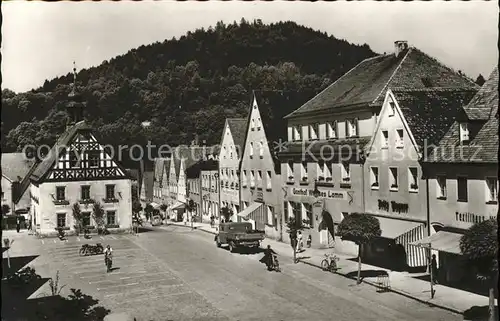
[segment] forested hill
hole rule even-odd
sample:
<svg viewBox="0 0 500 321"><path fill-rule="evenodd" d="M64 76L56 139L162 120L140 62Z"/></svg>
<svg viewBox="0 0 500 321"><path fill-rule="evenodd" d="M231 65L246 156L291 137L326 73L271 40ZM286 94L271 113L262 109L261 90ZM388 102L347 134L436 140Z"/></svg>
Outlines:
<svg viewBox="0 0 500 321"><path fill-rule="evenodd" d="M285 135L285 124L281 118L298 107L362 60L374 54L367 45L358 46L292 22L283 22L267 25L258 20L250 23L242 19L240 23L226 25L220 22L207 30L201 29L176 39L139 47L90 69L79 71L77 77L78 87L87 102L86 119L92 123L105 144L142 144L149 139L156 144L188 144L198 132L201 141L206 140L207 145L219 143L224 122L226 117L247 117L252 90L257 90L262 98L261 106L267 122L273 122L273 130L267 130L271 140ZM65 129L66 119L65 107L73 76L69 73L65 76L45 81L42 87L28 92L16 94L8 89L2 90L2 150L7 151L21 150L25 144L53 144L55 140ZM145 132L140 125L145 120L151 121L151 126Z"/></svg>

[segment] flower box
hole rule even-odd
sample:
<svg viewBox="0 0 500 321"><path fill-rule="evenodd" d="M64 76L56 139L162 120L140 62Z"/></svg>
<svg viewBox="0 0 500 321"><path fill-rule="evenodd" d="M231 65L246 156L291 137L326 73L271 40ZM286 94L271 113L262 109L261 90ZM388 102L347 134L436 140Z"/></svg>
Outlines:
<svg viewBox="0 0 500 321"><path fill-rule="evenodd" d="M392 184L390 188L398 188L398 185L396 184Z"/></svg>
<svg viewBox="0 0 500 321"><path fill-rule="evenodd" d="M70 230L70 227L65 226L63 227L55 227L55 230L58 231L59 229L66 230Z"/></svg>
<svg viewBox="0 0 500 321"><path fill-rule="evenodd" d="M110 224L106 225L106 228L119 228L119 225L117 224Z"/></svg>
<svg viewBox="0 0 500 321"><path fill-rule="evenodd" d="M323 176L319 176L318 179L320 181L324 181L325 179L325 177Z"/></svg>
<svg viewBox="0 0 500 321"><path fill-rule="evenodd" d="M345 182L350 182L350 178L348 177L342 179L344 183Z"/></svg>
<svg viewBox="0 0 500 321"><path fill-rule="evenodd" d="M302 177L302 181L307 181L308 179L308 177L306 176L304 177Z"/></svg>
<svg viewBox="0 0 500 321"><path fill-rule="evenodd" d="M333 179L332 177L327 177L326 180L326 182L330 182L334 180Z"/></svg>
<svg viewBox="0 0 500 321"><path fill-rule="evenodd" d="M374 183L370 186L375 187L379 187L379 183L377 182Z"/></svg>
<svg viewBox="0 0 500 321"><path fill-rule="evenodd" d="M56 205L68 205L71 203L67 200L53 200L53 203Z"/></svg>
<svg viewBox="0 0 500 321"><path fill-rule="evenodd" d="M92 199L85 199L83 200L82 200L77 201L81 204L92 204L96 202Z"/></svg>
<svg viewBox="0 0 500 321"><path fill-rule="evenodd" d="M106 203L118 203L119 201L118 199L114 198L103 198L103 202Z"/></svg>
<svg viewBox="0 0 500 321"><path fill-rule="evenodd" d="M411 189L416 190L418 189L418 185L416 184L411 184L410 187Z"/></svg>
<svg viewBox="0 0 500 321"><path fill-rule="evenodd" d="M289 180L293 180L294 178L294 176L289 176L288 178Z"/></svg>

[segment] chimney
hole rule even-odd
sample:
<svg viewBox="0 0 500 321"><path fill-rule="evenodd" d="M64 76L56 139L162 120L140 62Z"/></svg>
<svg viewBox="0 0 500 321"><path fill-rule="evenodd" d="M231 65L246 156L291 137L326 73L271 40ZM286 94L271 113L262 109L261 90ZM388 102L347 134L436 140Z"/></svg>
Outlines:
<svg viewBox="0 0 500 321"><path fill-rule="evenodd" d="M402 53L408 49L408 42L406 41L396 41L394 42L395 46L395 56L397 57Z"/></svg>

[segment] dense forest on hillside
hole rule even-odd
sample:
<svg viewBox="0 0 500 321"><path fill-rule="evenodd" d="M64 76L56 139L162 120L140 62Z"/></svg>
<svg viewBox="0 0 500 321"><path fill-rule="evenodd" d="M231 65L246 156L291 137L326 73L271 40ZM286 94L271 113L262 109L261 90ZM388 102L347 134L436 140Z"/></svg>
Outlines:
<svg viewBox="0 0 500 321"><path fill-rule="evenodd" d="M200 29L178 38L139 47L92 68L79 71L77 75L78 89L87 103L85 111L86 118L94 127L99 137L107 144L143 144L149 139L155 144L189 144L196 134L208 144L219 144L225 117L246 117L250 106L251 92L255 89L260 95L263 120L273 127L267 132L272 140L285 136L285 126L282 117L294 110L362 60L374 54L367 45L358 46L292 22L283 22L267 25L258 20L250 23L242 19L241 23L225 24L220 22L207 30ZM17 94L7 89L2 90L2 150L7 151L21 150L25 144L39 145L44 144L52 145L65 128L67 115L65 110L73 76L69 73L65 76L46 81L39 89ZM151 121L151 126L145 130L141 126L142 121Z"/></svg>

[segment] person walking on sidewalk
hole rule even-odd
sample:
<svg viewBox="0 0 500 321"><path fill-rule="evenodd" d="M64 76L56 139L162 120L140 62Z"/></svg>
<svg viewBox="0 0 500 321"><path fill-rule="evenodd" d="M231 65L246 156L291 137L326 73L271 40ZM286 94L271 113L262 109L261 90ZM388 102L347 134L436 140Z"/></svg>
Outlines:
<svg viewBox="0 0 500 321"><path fill-rule="evenodd" d="M16 229L18 234L20 231L20 218L21 217L17 216L16 225Z"/></svg>
<svg viewBox="0 0 500 321"><path fill-rule="evenodd" d="M431 271L433 278L433 284L437 284L438 282L438 270L437 266L436 255L434 254L432 254L431 265Z"/></svg>
<svg viewBox="0 0 500 321"><path fill-rule="evenodd" d="M301 232L302 231L298 231L297 240L297 253L298 253L302 252L303 246L303 236Z"/></svg>

